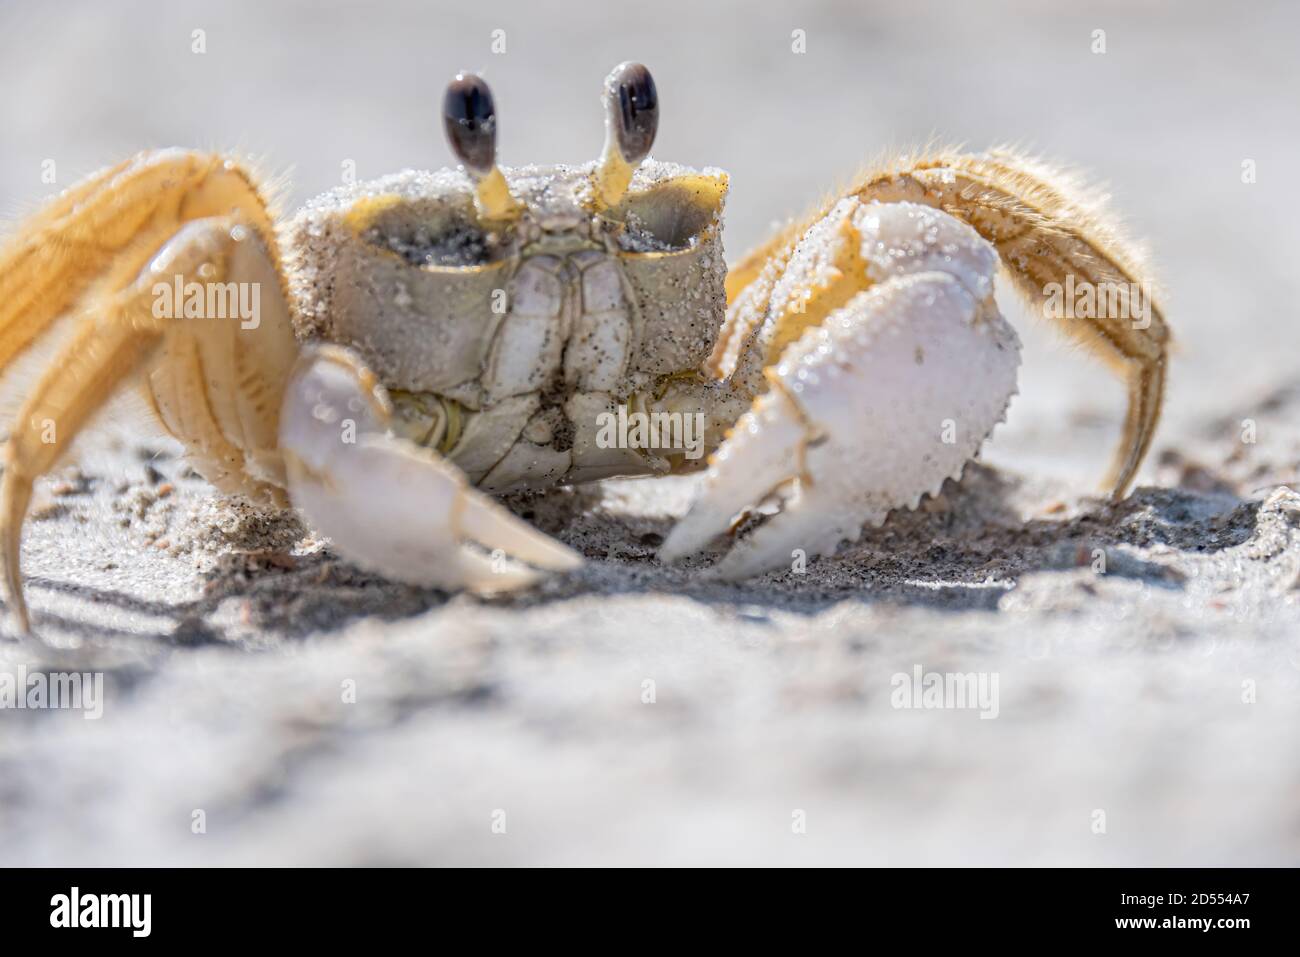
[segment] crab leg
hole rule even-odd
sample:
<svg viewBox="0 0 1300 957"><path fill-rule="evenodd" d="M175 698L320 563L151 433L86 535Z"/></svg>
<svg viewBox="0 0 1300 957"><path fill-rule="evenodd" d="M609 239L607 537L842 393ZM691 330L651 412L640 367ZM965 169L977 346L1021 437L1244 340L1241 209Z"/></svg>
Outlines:
<svg viewBox="0 0 1300 957"><path fill-rule="evenodd" d="M0 249L0 371L49 329L53 322L74 307L98 280L111 290L124 289L184 222L217 215L235 215L265 236L273 236L273 226L248 172L216 155L177 150L146 152L72 186L32 219Z"/></svg>
<svg viewBox="0 0 1300 957"><path fill-rule="evenodd" d="M1149 287L1148 270L1139 251L1125 238L1101 198L1078 187L1075 177L1004 149L977 155L937 150L883 164L861 176L848 194L864 202L913 202L933 206L970 224L996 249L1014 284L1034 309L1045 311L1063 333L1095 354L1128 384L1128 408L1120 443L1105 482L1114 497L1121 497L1132 483L1152 440L1162 407L1169 329ZM746 257L728 274L727 289L732 308L712 362L716 373L726 376L767 309L769 296L798 240L824 212L786 229ZM1096 314L1078 316L1073 309L1055 315L1044 309L1054 290L1080 288L1096 293Z"/></svg>
<svg viewBox="0 0 1300 957"><path fill-rule="evenodd" d="M132 371L136 370L160 340L162 329L150 312L151 282L143 279L110 299L101 317L84 322L56 362L40 380L14 420L4 451L4 473L0 485L0 541L4 562L4 580L9 605L21 630L28 631L29 622L21 585L20 548L22 527L30 502L34 481L54 467L89 419Z"/></svg>
<svg viewBox="0 0 1300 957"><path fill-rule="evenodd" d="M281 418L280 439L293 503L352 560L387 576L409 583L490 592L513 590L536 582L548 571L570 570L582 564L574 551L540 533L468 485L463 473L432 451L388 433L391 408L382 387L353 353L339 346L323 345L306 350L290 381Z"/></svg>
<svg viewBox="0 0 1300 957"><path fill-rule="evenodd" d="M29 624L21 586L20 555L21 531L35 481L57 465L93 416L130 379L139 378L145 397L165 427L185 443L194 461L222 489L283 502L283 474L275 444L276 419L284 378L297 352L277 274L267 246L253 228L233 219L220 217L194 221L183 226L124 289L100 294L30 394L15 419L4 451L5 469L0 488L0 542L3 546L5 585L11 609L24 632ZM183 303L160 301L160 290L182 289L194 278L203 277L202 288L268 287L266 307L248 315L184 317Z"/></svg>

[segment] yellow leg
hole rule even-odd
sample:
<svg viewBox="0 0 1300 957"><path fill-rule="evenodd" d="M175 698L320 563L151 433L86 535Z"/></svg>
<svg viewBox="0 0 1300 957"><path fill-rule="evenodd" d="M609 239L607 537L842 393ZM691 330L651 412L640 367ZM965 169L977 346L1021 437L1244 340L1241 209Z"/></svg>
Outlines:
<svg viewBox="0 0 1300 957"><path fill-rule="evenodd" d="M20 561L21 532L35 480L50 470L68 449L78 433L126 376L136 369L157 344L162 332L150 312L148 291L135 287L105 303L105 317L84 322L59 358L39 382L14 421L4 453L5 468L0 487L0 543L3 547L5 582L10 607L22 630L28 630L28 616L22 592Z"/></svg>
<svg viewBox="0 0 1300 957"><path fill-rule="evenodd" d="M924 203L970 223L995 248L1017 288L1034 307L1047 313L1063 333L1088 348L1128 382L1129 406L1119 450L1106 481L1113 497L1121 497L1131 484L1152 441L1162 407L1169 331L1162 313L1154 301L1141 255L1123 237L1100 202L1075 185L1073 178L1006 150L977 155L935 151L883 165L862 175L847 193L864 201ZM716 375L732 371L745 344L766 315L769 298L797 241L811 224L823 218L833 201L805 221L787 229L745 259L728 279L729 316L710 366ZM1092 290L1093 308L1050 310L1042 308L1072 290Z"/></svg>
<svg viewBox="0 0 1300 957"><path fill-rule="evenodd" d="M266 237L274 236L272 220L248 172L221 156L174 150L148 152L94 175L70 189L27 222L0 249L0 371L88 295L93 283L112 290L125 288L184 222L216 215L236 215Z"/></svg>
<svg viewBox="0 0 1300 957"><path fill-rule="evenodd" d="M217 486L283 502L283 467L276 448L279 402L296 353L271 219L247 172L222 157L177 151L145 154L87 179L24 225L0 254L0 371L41 337L62 315L85 316L29 395L11 426L4 452L5 469L0 488L0 549L9 604L23 630L29 619L21 589L20 547L22 527L35 481L57 464L93 415L127 380L138 376L160 420L192 453L197 467L211 469ZM201 291L198 312L187 309L186 298L164 295L192 283ZM256 313L226 315L225 308L240 303L257 306ZM223 312L210 314L214 302Z"/></svg>
<svg viewBox="0 0 1300 957"><path fill-rule="evenodd" d="M5 563L5 583L12 611L25 631L28 618L21 587L20 556L21 533L34 482L56 465L91 417L128 379L138 378L161 423L185 445L192 463L221 490L286 505L284 471L277 444L280 404L297 352L286 304L279 292L279 278L264 244L249 227L228 218L211 218L186 225L153 259L153 266L122 291L104 295L94 311L97 317L84 320L25 402L16 419L5 449L5 471L0 487L0 535ZM194 314L174 289L202 292L202 314ZM209 289L224 295L209 299Z"/></svg>
<svg viewBox="0 0 1300 957"><path fill-rule="evenodd" d="M155 260L154 277L164 282L175 307L175 290L202 274L203 282L190 288L219 294L203 304L205 316L185 318L178 312L142 380L143 391L166 429L185 444L187 456L194 468L223 493L286 505L284 466L278 448L278 427L285 386L298 355L288 305L280 291L280 279L269 248L256 233L230 218L214 218L187 225Z"/></svg>

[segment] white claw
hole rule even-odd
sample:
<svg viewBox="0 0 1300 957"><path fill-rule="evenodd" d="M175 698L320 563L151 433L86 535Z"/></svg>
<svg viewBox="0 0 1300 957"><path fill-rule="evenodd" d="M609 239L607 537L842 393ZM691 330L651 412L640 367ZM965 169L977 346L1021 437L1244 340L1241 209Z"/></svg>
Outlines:
<svg viewBox="0 0 1300 957"><path fill-rule="evenodd" d="M662 561L673 562L700 551L713 539L730 528L738 514L761 501L796 476L799 451L806 441L806 429L797 411L780 391L773 391L759 398L752 409L738 420L728 438L712 457L706 480L688 515L672 529L659 552Z"/></svg>
<svg viewBox="0 0 1300 957"><path fill-rule="evenodd" d="M841 540L857 540L864 524L879 525L895 507L915 508L923 494L937 492L946 478L957 477L1004 414L1016 386L1020 342L993 303L991 278L996 261L991 249L968 227L930 209L917 221L906 204L869 208L872 221L857 223L879 281L835 311L788 348L770 373L774 388L755 402L714 456L699 498L663 544L660 557L670 562L696 552L731 527L737 515L776 491L783 497L781 512L736 543L710 572L734 580L834 551Z"/></svg>
<svg viewBox="0 0 1300 957"><path fill-rule="evenodd" d="M468 485L461 471L432 452L384 432L388 412L382 390L351 352L337 347L318 347L302 359L289 384L281 416L280 444L285 456L292 502L351 560L391 578L415 584L489 592L508 591L532 585L549 571L572 570L583 562L576 552L540 533Z"/></svg>
<svg viewBox="0 0 1300 957"><path fill-rule="evenodd" d="M547 570L558 571L572 570L582 564L581 558L576 552L542 533L519 519L484 495L464 487L464 506L460 516L460 529L465 538L491 550L499 549L516 559Z"/></svg>

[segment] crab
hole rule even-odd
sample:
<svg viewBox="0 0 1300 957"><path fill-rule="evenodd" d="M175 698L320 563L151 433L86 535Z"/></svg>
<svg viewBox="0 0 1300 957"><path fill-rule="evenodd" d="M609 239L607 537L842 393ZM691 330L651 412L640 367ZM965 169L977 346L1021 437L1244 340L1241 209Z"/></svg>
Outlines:
<svg viewBox="0 0 1300 957"><path fill-rule="evenodd" d="M221 492L296 510L348 560L402 582L487 593L525 588L584 559L493 500L508 491L707 469L695 502L663 542L660 558L678 562L731 535L731 544L706 573L736 580L829 552L960 475L1004 414L1015 391L1020 343L993 299L998 264L1032 304L1045 303L1050 285L1146 286L1143 263L1101 208L1061 173L1005 149L974 155L939 148L877 164L809 216L793 221L728 270L720 241L728 175L649 159L659 117L658 92L645 66L623 63L604 82L606 138L601 158L585 165L507 169L496 165L496 107L482 78L460 73L445 92L443 122L459 167L341 186L279 221L253 173L233 157L176 149L146 152L80 181L19 227L0 252L0 370L63 328L65 335L11 423L0 490L0 534L9 607L22 630L29 626L20 570L21 532L36 480L58 465L94 414L115 394L135 388L199 473ZM1128 411L1108 491L1121 497L1133 481L1161 414L1168 331L1158 308L1136 321L1110 306L1057 323L1128 382Z"/></svg>

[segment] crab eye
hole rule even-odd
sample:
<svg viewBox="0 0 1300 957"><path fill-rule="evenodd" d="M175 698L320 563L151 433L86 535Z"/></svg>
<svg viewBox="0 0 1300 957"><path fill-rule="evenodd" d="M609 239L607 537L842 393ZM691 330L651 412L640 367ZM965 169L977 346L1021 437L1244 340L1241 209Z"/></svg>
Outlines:
<svg viewBox="0 0 1300 957"><path fill-rule="evenodd" d="M478 75L461 73L457 75L449 85L444 98L443 118L446 134L452 150L461 163L472 173L484 175L491 171L495 164L496 134L496 119L493 98L488 86Z"/></svg>
<svg viewBox="0 0 1300 957"><path fill-rule="evenodd" d="M626 161L633 164L639 163L649 152L656 134L659 114L657 92L652 76L644 64L625 62L614 69L607 79L607 90L618 146Z"/></svg>

